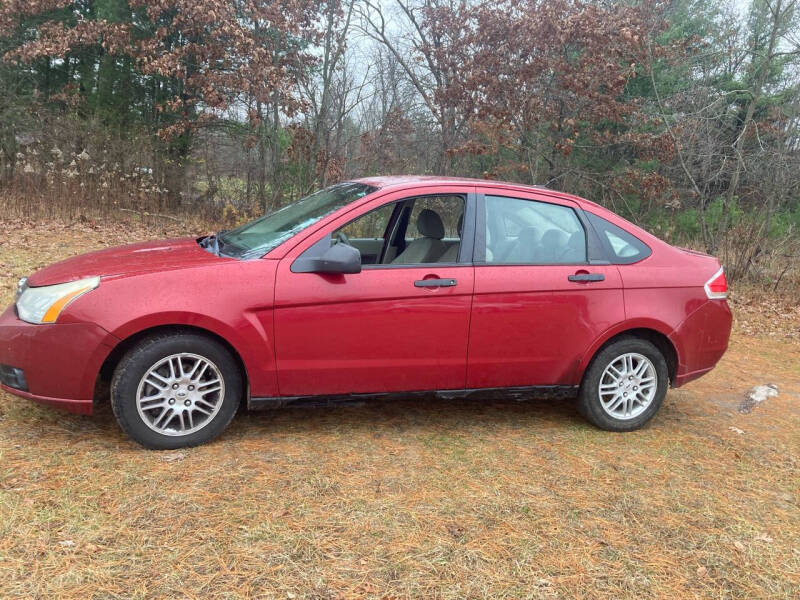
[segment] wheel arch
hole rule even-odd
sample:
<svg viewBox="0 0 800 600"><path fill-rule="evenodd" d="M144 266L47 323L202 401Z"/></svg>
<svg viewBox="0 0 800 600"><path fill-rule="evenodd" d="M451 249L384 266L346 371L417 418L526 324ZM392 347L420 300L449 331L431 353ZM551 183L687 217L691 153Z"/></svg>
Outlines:
<svg viewBox="0 0 800 600"><path fill-rule="evenodd" d="M230 353L239 368L245 393L245 400L249 393L249 377L246 365L240 353L233 344L220 334L207 328L195 325L177 324L163 324L149 327L136 331L123 338L111 351L105 359L100 368L96 377L94 393L95 403L108 401L110 381L117 366L124 355L141 341L153 335L167 333L191 333L201 335L214 340L224 346Z"/></svg>
<svg viewBox="0 0 800 600"><path fill-rule="evenodd" d="M581 361L579 371L581 381L585 375L594 357L606 347L621 338L626 337L632 337L647 340L657 347L664 357L667 364L670 383L674 383L679 363L678 351L669 336L671 330L663 324L657 321L653 322L643 322L625 323L608 331L596 341L585 355Z"/></svg>

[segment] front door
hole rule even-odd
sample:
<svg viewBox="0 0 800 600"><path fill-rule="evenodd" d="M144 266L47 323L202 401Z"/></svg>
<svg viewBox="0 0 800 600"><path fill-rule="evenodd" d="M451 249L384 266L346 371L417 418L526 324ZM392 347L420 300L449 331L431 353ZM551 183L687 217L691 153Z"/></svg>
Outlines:
<svg viewBox="0 0 800 600"><path fill-rule="evenodd" d="M470 312L474 279L470 253L463 252L462 231L470 231L466 200L472 201L472 187L459 186L446 188L437 187L409 198L408 192L387 195L358 210L357 217L345 216L328 225L289 252L278 266L275 295L275 346L280 394L287 397L363 393L463 389L465 385ZM290 268L299 255L326 237L333 243L347 243L362 250L362 272L355 274L338 275L293 272Z"/></svg>
<svg viewBox="0 0 800 600"><path fill-rule="evenodd" d="M469 346L467 388L480 388L523 386L573 385L578 383L577 362L605 329L624 319L623 293L620 276L616 266L587 260L587 241L594 234L582 221L575 204L562 200L551 200L520 192L505 194L499 189L494 196L489 194L479 200L476 252L483 255L476 262L475 289Z"/></svg>

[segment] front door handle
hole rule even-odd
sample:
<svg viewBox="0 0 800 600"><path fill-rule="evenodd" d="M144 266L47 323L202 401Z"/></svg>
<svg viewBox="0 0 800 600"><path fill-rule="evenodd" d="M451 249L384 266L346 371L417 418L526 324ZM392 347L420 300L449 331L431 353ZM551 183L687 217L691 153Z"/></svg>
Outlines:
<svg viewBox="0 0 800 600"><path fill-rule="evenodd" d="M585 282L604 281L604 274L598 273L582 273L578 274L568 275L568 280L574 282Z"/></svg>
<svg viewBox="0 0 800 600"><path fill-rule="evenodd" d="M443 287L452 287L457 285L457 279L449 279L434 278L428 279L418 280L414 282L414 286L422 288Z"/></svg>

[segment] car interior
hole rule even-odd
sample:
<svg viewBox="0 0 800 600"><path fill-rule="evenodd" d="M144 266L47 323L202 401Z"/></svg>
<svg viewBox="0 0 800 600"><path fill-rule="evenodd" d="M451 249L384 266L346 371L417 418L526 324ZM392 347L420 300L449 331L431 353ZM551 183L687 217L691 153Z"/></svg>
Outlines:
<svg viewBox="0 0 800 600"><path fill-rule="evenodd" d="M408 199L370 211L333 233L333 243L346 243L360 250L363 265L401 265L457 262L461 241L465 200L463 196L428 196Z"/></svg>
<svg viewBox="0 0 800 600"><path fill-rule="evenodd" d="M448 264L457 263L463 229L464 197L457 196L428 196L409 199L378 208L352 221L332 234L333 243L346 243L360 250L363 265L402 265L435 263ZM487 196L485 200L486 212L486 263L498 264L577 264L586 262L586 237L584 229L571 207L513 198Z"/></svg>

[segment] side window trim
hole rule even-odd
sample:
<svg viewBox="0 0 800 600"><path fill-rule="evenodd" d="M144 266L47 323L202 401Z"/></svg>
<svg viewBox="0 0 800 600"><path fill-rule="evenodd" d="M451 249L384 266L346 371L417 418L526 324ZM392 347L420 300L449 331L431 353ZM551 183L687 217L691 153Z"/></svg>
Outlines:
<svg viewBox="0 0 800 600"><path fill-rule="evenodd" d="M383 260L385 260L386 254L391 245L392 240L398 238L400 229L402 225L403 214L407 209L410 213L408 206L408 198L394 202L395 206L392 217L387 227L387 232L385 233L384 244L377 264L383 264ZM370 265L362 265L365 267Z"/></svg>
<svg viewBox="0 0 800 600"><path fill-rule="evenodd" d="M398 228L404 204L403 202L396 202L384 232L384 242L378 257L378 264L381 264L384 259L390 243Z"/></svg>
<svg viewBox="0 0 800 600"><path fill-rule="evenodd" d="M485 198L485 194L481 192L476 194L476 199L475 203L476 207L474 240L473 251L473 263L477 266L490 266L490 263L486 263L486 221Z"/></svg>
<svg viewBox="0 0 800 600"><path fill-rule="evenodd" d="M467 264L471 265L473 263L476 228L476 196L475 192L471 192L466 195L463 217L462 228L457 264Z"/></svg>
<svg viewBox="0 0 800 600"><path fill-rule="evenodd" d="M584 211L581 207L576 207L575 211L586 232L587 240L587 256L588 264L600 266L612 264L611 257L606 246Z"/></svg>
<svg viewBox="0 0 800 600"><path fill-rule="evenodd" d="M602 245L597 234L580 207L534 199L508 195L501 193L477 193L476 198L476 219L475 242L473 254L473 261L476 266L544 266L597 265L610 264ZM587 259L582 262L560 263L491 263L486 261L486 195L516 200L549 204L573 210L584 232L585 246Z"/></svg>

